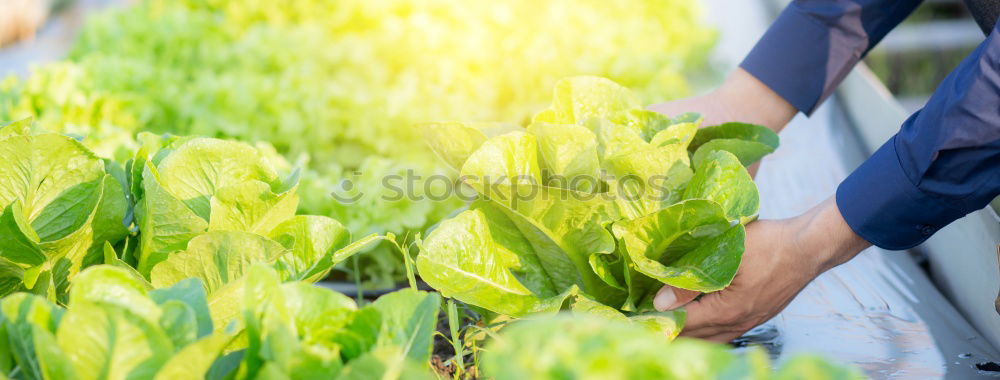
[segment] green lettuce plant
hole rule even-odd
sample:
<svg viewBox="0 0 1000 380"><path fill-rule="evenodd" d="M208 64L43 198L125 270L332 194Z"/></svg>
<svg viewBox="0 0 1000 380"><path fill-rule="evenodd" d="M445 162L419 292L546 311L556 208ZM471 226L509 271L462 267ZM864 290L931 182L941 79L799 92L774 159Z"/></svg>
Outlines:
<svg viewBox="0 0 1000 380"><path fill-rule="evenodd" d="M359 308L350 297L300 281L282 283L278 271L261 264L249 269L248 285L242 293L232 295L240 310L239 318L225 325L213 322L206 288L200 279L190 278L165 288L153 289L126 269L107 265L91 266L72 279L69 304L63 308L39 296L20 292L0 299L0 372L12 379L162 379L193 378L218 379L315 378L357 379L372 376L388 379L432 378L420 362L428 361L440 298L436 294L407 290L386 295L370 305Z"/></svg>
<svg viewBox="0 0 1000 380"><path fill-rule="evenodd" d="M0 301L0 374L17 379L142 379L201 378L235 379L323 377L360 378L381 372L387 379L428 375L418 363L428 361L440 300L437 295L410 290L390 294L361 309L349 298L310 284L325 277L334 265L385 238L374 234L353 242L344 225L325 216L296 215L298 171L281 176L268 150L243 143L207 138L139 134L140 144L124 166L100 159L72 137L35 131L29 119L0 128L0 150L7 159L0 163L0 192L5 204L1 220L0 260L4 263L4 299Z"/></svg>
<svg viewBox="0 0 1000 380"><path fill-rule="evenodd" d="M166 287L196 276L205 284L214 316L220 321L230 320L236 311L227 295L240 292L248 269L258 263L274 266L284 280L319 281L337 264L383 239L375 233L354 242L344 225L326 216L297 215L298 170L280 178L269 151L243 143L216 139L139 134L140 145L124 166L100 158L70 136L34 131L29 119L0 129L0 150L5 158L0 164L0 206L4 207L0 219L0 268L0 294L5 295L17 291L29 291L65 305L68 280L86 266L103 263L119 266L154 288Z"/></svg>
<svg viewBox="0 0 1000 380"><path fill-rule="evenodd" d="M421 243L416 265L423 280L443 294L496 313L514 316L568 309L602 314L611 318L640 320L673 336L684 321L680 314L655 313L651 298L662 284L704 292L719 291L732 281L743 253L744 225L755 218L759 206L757 190L744 166L777 148L777 136L762 126L735 123L699 128L701 118L693 113L671 118L642 109L639 100L627 89L605 78L575 77L556 83L552 106L536 115L527 129L515 125L440 123L425 126L431 146L441 159L459 171L462 182L474 191L477 198L466 211L441 222Z"/></svg>
<svg viewBox="0 0 1000 380"><path fill-rule="evenodd" d="M53 300L64 297L69 278L86 266L100 262L105 242L116 243L125 237L127 201L120 181L124 180L121 168L96 156L81 144L70 137L49 133L33 134L30 119L0 127L0 206L3 210L0 216L0 296L17 291L30 291Z"/></svg>
<svg viewBox="0 0 1000 380"><path fill-rule="evenodd" d="M244 143L209 138L160 136L144 133L137 139L142 142L126 166L130 196L134 203L135 225L139 233L121 251L121 256L112 251L105 262L133 266L137 276L147 280L155 288L167 287L189 278L199 278L205 286L214 319L221 323L235 318L234 295L243 292L248 269L257 264L270 265L280 273L283 280L317 281L325 277L334 266L384 238L373 234L353 242L347 229L336 220L323 216L296 215L297 206L298 170L284 177L280 176L265 151Z"/></svg>
<svg viewBox="0 0 1000 380"><path fill-rule="evenodd" d="M668 342L635 325L588 316L561 315L518 322L504 329L486 348L481 365L482 374L489 378L499 380L530 379L749 379L799 379L804 380L865 379L856 368L840 366L811 355L794 356L773 370L763 349L757 348L738 354L725 345L684 338Z"/></svg>

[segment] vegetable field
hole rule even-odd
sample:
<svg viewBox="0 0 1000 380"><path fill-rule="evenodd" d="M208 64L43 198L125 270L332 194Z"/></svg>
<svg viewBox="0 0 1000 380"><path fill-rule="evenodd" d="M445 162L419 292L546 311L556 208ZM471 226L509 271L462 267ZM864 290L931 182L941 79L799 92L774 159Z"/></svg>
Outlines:
<svg viewBox="0 0 1000 380"><path fill-rule="evenodd" d="M333 1L295 0L288 5L269 1L201 0L144 0L132 7L91 18L66 62L39 68L25 81L11 79L0 85L0 120L14 121L32 116L45 129L84 137L83 142L103 156L120 158L136 145L131 136L140 131L226 138L268 143L302 169L302 211L341 219L355 235L390 231L401 235L419 232L460 206L460 202L401 199L385 203L378 195L386 193L379 180L411 170L425 177L441 171L414 124L438 120L461 120L523 122L548 101L549 89L562 77L581 74L603 75L638 90L646 101L685 95L689 90L682 73L702 70L714 34L698 24L697 7L680 0L552 1L456 2L440 0ZM381 288L403 279L402 264L386 245L378 253L363 257L365 280ZM332 202L329 194L340 189L340 180L351 180L366 196L348 205Z"/></svg>
<svg viewBox="0 0 1000 380"><path fill-rule="evenodd" d="M809 379L859 378L859 371L806 355L773 366L763 348L735 352L728 346L677 337L684 327L684 311L657 312L651 298L663 284L707 293L727 287L735 276L744 248L744 226L758 216L758 191L745 167L777 149L778 137L764 127L739 122L703 127L700 114L664 115L643 109L645 103L689 94L687 76L703 75L714 32L700 25L697 4L671 0L453 2L432 0L326 1L147 0L90 19L68 60L36 68L28 79L7 78L0 86L0 375L13 379L425 379L446 378L523 379L690 378ZM387 201L386 178L415 174L421 177L406 197ZM314 284L332 278L359 283L357 298ZM378 298L364 298L362 288L397 287ZM434 199L426 196L445 187L454 193Z"/></svg>

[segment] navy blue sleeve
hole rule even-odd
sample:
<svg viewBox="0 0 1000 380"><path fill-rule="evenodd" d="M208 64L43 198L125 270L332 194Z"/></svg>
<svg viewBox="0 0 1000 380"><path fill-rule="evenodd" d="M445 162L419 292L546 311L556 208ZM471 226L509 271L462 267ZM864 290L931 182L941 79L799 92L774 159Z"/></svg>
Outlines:
<svg viewBox="0 0 1000 380"><path fill-rule="evenodd" d="M1000 29L995 27L985 41L942 82L923 109L911 116L903 125L900 131L880 148L839 186L836 196L838 206L847 223L863 238L880 247L888 249L906 249L921 243L942 227L969 213L983 208L1000 193Z"/></svg>
<svg viewBox="0 0 1000 380"><path fill-rule="evenodd" d="M923 0L794 0L780 15L739 66L768 86L803 113L810 114L830 95L861 58L889 32L911 13Z"/></svg>

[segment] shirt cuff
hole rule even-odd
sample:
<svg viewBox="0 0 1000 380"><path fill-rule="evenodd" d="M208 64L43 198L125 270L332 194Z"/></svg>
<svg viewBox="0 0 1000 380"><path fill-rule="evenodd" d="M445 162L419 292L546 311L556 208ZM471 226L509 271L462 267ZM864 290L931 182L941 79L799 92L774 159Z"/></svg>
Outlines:
<svg viewBox="0 0 1000 380"><path fill-rule="evenodd" d="M836 194L836 203L847 224L861 237L876 246L890 250L902 250L914 247L927 239L939 229L966 214L964 208L938 196L928 194L919 189L909 180L901 166L897 155L894 136L839 185Z"/></svg>
<svg viewBox="0 0 1000 380"><path fill-rule="evenodd" d="M793 6L789 6L779 16L742 62L739 66L762 82L800 111L809 115L815 110L824 94L825 83L829 78L827 73L828 61L837 57L830 57L830 29L808 16L800 12Z"/></svg>

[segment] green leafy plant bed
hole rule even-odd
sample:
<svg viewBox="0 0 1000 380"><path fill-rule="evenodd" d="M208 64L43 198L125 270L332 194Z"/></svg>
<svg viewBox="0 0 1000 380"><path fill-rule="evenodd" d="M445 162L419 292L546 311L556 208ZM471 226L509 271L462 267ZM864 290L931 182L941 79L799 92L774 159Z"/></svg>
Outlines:
<svg viewBox="0 0 1000 380"><path fill-rule="evenodd" d="M393 378L432 378L422 363L430 358L430 340L440 301L438 294L407 290L390 294L360 309L351 298L299 281L282 283L279 271L260 263L247 269L242 291L232 294L228 304L239 311L230 321L219 321L214 314L209 285L200 278L190 278L167 287L153 289L125 268L103 265L88 268L74 278L68 305L64 309L39 296L19 292L0 301L3 358L0 370L14 378L41 379L237 379L326 378L359 379L386 376Z"/></svg>
<svg viewBox="0 0 1000 380"><path fill-rule="evenodd" d="M325 277L333 266L384 237L371 235L354 242L342 224L328 217L296 215L298 178L296 171L281 177L263 151L244 143L206 138L139 135L141 145L124 165L99 157L69 136L34 131L28 120L0 128L0 151L5 159L0 162L1 227L0 261L5 269L0 275L3 295L24 290L64 304L72 278L86 266L102 263L121 267L154 287L166 287L190 277L201 277L211 300L239 290L243 276L253 264L268 263L286 279L315 282Z"/></svg>
<svg viewBox="0 0 1000 380"><path fill-rule="evenodd" d="M684 74L703 69L716 33L702 24L699 4L685 0L464 0L297 0L276 2L256 0L140 0L131 5L89 17L67 60L35 68L29 78L0 80L0 121L33 117L48 130L80 136L82 143L103 156L124 160L135 146L134 134L144 131L267 142L291 161L304 163L298 190L301 212L337 218L356 236L387 232L416 234L461 206L461 202L408 198L385 201L395 194L381 183L386 176L404 176L410 171L425 178L440 169L412 124L444 117L522 121L546 101L545 90L564 75L590 74L608 76L636 89L648 101L687 95L689 86ZM379 253L361 256L359 265L369 286L387 287L403 280L402 264L391 243L372 247ZM353 202L337 202L330 193L344 191L344 181L364 196ZM414 186L421 194L423 183Z"/></svg>
<svg viewBox="0 0 1000 380"><path fill-rule="evenodd" d="M759 194L745 167L777 148L778 137L767 128L738 122L699 128L701 118L693 113L671 118L643 109L633 93L609 80L596 77L575 77L556 83L552 106L536 115L529 126L457 123L439 123L426 126L431 146L443 160L459 171L464 183L474 191L477 199L463 213L441 222L421 243L416 265L423 280L444 294L492 313L516 317L567 310L602 315L609 319L631 320L672 337L678 333L684 321L683 312L659 313L652 308L652 297L662 284L705 292L718 291L732 282L743 252L744 224L756 218Z"/></svg>
<svg viewBox="0 0 1000 380"><path fill-rule="evenodd" d="M504 380L527 379L795 379L803 380L836 379L865 379L858 369L836 364L814 355L803 354L791 356L778 363L772 363L762 347L750 347L737 351L731 346L687 338L671 341L641 325L629 321L608 319L600 315L562 312L554 315L540 315L488 325L467 309L458 308L463 318L458 348L463 354L461 361L451 360L455 353L447 312L441 312L430 366L440 378L459 379L493 379Z"/></svg>
<svg viewBox="0 0 1000 380"><path fill-rule="evenodd" d="M727 346L698 340L682 338L670 343L634 324L612 321L591 316L572 316L563 315L527 321L510 327L488 345L481 364L482 372L490 378L505 379L689 379L865 379L856 369L836 365L811 355L795 356L772 369L764 349L756 348L737 355Z"/></svg>
<svg viewBox="0 0 1000 380"><path fill-rule="evenodd" d="M72 137L39 131L28 120L0 127L0 194L3 204L0 261L3 265L0 307L0 379L313 379L433 379L442 377L495 379L658 376L666 378L713 378L739 372L749 378L771 378L762 353L733 354L725 346L689 341L668 342L683 322L681 315L649 313L646 290L635 285L604 295L588 287L622 277L624 284L638 284L643 272L596 275L601 282L568 282L554 277L541 279L566 285L560 294L544 297L524 293L504 297L523 310L495 304L450 288L428 268L428 249L450 227L457 237L469 235L445 222L424 242L417 264L402 254L411 288L388 293L371 301L357 300L313 284L338 264L378 241L396 242L391 234L352 239L341 223L327 217L296 215L298 171L283 172L265 148L220 139L139 134L140 145L121 163L99 157ZM698 200L711 204L724 220L685 241L695 253L741 227L740 221L752 218L753 208L722 199L708 200L683 196L676 204ZM641 215L619 218L587 232L600 233L601 239L614 235L611 261L598 256L610 270L630 261L623 241ZM492 237L511 236L538 223L516 219L515 209L492 199L480 201L454 221L478 210L507 224ZM815 359L792 361L776 374L812 378L851 378L856 374ZM415 264L429 282L468 304L416 289ZM603 80L584 78L565 82L603 91L618 88ZM727 158L741 170L737 156L712 152L705 156L703 166ZM689 276L677 284L707 283L706 288L727 281ZM505 240L477 240L527 250L524 238L519 246ZM685 192L704 174L697 166L690 174ZM726 144L754 146L744 133ZM633 211L656 205L627 202ZM522 277L521 269L507 266L503 272ZM708 139L691 157L699 157L700 150L721 139ZM684 156L698 139L697 134L684 146ZM540 272L546 268L524 266L523 270ZM482 259L468 252L460 259ZM555 212L554 216L590 216ZM515 278L507 286L513 288L521 281ZM639 235L635 241L655 241Z"/></svg>
<svg viewBox="0 0 1000 380"><path fill-rule="evenodd" d="M297 172L279 176L264 151L243 143L206 138L139 135L140 146L123 166L98 157L71 137L35 131L29 120L0 128L3 213L0 259L5 268L2 279L4 297L0 304L0 371L6 378L31 379L313 378L317 377L366 378L384 373L391 378L418 378L431 373L422 364L430 359L431 338L440 302L438 294L409 290L390 293L363 307L343 295L309 284L325 277L333 266L384 237L372 235L353 242L343 225L327 217L296 215Z"/></svg>

